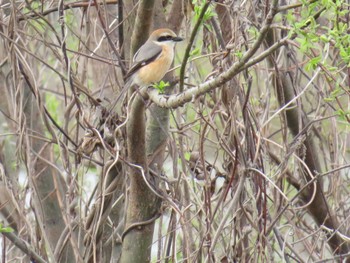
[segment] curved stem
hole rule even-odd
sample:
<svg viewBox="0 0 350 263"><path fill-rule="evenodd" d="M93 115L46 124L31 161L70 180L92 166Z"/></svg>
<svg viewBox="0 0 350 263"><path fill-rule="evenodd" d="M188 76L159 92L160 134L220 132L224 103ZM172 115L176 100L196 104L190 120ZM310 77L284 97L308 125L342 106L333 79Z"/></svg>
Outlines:
<svg viewBox="0 0 350 263"><path fill-rule="evenodd" d="M200 26L201 25L205 14L211 2L211 0L208 0L203 7L196 23L191 34L188 44L186 48L182 64L181 63L180 74L180 92L184 91L183 90L184 82L184 78L186 65L190 55L191 48Z"/></svg>

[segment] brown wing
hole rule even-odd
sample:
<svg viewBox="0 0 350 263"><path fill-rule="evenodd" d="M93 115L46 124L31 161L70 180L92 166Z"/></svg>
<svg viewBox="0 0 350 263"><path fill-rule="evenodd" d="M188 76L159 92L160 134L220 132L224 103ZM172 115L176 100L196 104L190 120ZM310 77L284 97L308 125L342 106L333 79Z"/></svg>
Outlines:
<svg viewBox="0 0 350 263"><path fill-rule="evenodd" d="M161 46L157 45L151 41L147 41L144 45L141 46L139 50L135 53L133 60L133 64L125 76L124 79L126 81L137 71L142 67L150 63L156 59L160 54L162 50Z"/></svg>

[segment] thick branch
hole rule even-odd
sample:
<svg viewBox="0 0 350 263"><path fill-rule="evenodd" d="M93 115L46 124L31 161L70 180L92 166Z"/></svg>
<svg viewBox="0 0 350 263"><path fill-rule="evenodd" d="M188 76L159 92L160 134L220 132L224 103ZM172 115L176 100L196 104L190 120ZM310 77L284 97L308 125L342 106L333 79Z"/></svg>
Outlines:
<svg viewBox="0 0 350 263"><path fill-rule="evenodd" d="M122 237L122 253L120 262L124 263L129 262L149 262L150 260L153 233L154 229L154 221L149 219L155 218L155 210L154 201L156 197L147 184L148 176L148 169L146 153L145 136L145 131L146 127L145 120L145 105L142 97L137 94L135 98L131 103L129 115L129 119L127 123L127 136L128 160L132 166L129 170L129 176L130 180L126 220L125 231ZM135 25L132 37L131 51L131 55L135 54L136 50L146 41L151 26L153 13L154 0L144 0L139 3Z"/></svg>
<svg viewBox="0 0 350 263"><path fill-rule="evenodd" d="M129 175L130 181L127 210L126 223L126 230L123 235L123 247L121 261L122 263L129 262L149 262L150 256L154 226L154 221L148 221L156 215L154 203L156 197L146 183L148 173L145 143L145 105L141 96L137 96L133 102L131 110L129 114L130 118L127 124L128 143L128 158L133 167L129 168ZM145 224L146 221L150 223Z"/></svg>
<svg viewBox="0 0 350 263"><path fill-rule="evenodd" d="M236 75L242 71L254 65L263 60L286 43L290 39L287 37L279 41L278 41L268 49L256 56L252 58L243 65L239 62L234 63L226 72L224 72L215 78L204 83L196 87L191 88L179 94L175 94L170 96L166 96L158 94L158 91L154 89L150 90L148 94L150 99L156 104L161 107L170 108L176 108L181 106L186 103L191 101L204 94L222 85L232 79Z"/></svg>

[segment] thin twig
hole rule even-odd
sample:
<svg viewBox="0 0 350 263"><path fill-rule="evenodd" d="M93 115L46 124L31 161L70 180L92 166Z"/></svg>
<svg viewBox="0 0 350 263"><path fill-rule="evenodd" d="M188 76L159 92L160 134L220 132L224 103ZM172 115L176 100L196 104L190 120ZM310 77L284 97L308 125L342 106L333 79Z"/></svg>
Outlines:
<svg viewBox="0 0 350 263"><path fill-rule="evenodd" d="M180 92L184 91L183 90L185 75L185 70L187 62L189 58L191 49L196 36L200 26L202 24L204 16L206 12L210 5L211 1L212 0L208 0L204 5L202 8L201 12L195 25L192 32L187 46L185 52L182 64L181 63L180 74Z"/></svg>
<svg viewBox="0 0 350 263"><path fill-rule="evenodd" d="M86 8L90 6L95 6L96 4L95 2L87 1L78 1L80 2L67 3L63 4L63 6L61 10L65 10L73 8ZM38 14L33 14L28 13L18 18L18 21L21 21L33 18L35 18L39 17ZM59 6L58 6L46 10L40 13L38 13L42 16L45 16L51 13L59 11ZM117 4L118 2L118 0L107 0L105 1L96 3L99 5L106 5Z"/></svg>
<svg viewBox="0 0 350 263"><path fill-rule="evenodd" d="M47 263L47 261L43 259L40 255L36 253L34 249L31 247L29 243L22 239L18 237L15 233L7 232L2 232L2 234L10 240L13 244L30 257L30 258L35 260L35 262L40 263Z"/></svg>

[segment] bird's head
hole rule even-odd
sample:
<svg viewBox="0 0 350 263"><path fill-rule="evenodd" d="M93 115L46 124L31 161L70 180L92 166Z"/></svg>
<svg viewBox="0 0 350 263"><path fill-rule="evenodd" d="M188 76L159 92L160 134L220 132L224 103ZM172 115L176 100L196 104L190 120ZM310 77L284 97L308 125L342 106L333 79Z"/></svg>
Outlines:
<svg viewBox="0 0 350 263"><path fill-rule="evenodd" d="M179 42L183 40L183 38L177 36L172 30L164 28L156 30L150 35L149 40L154 42L155 44L162 45L171 45L171 46L175 45L176 42Z"/></svg>

